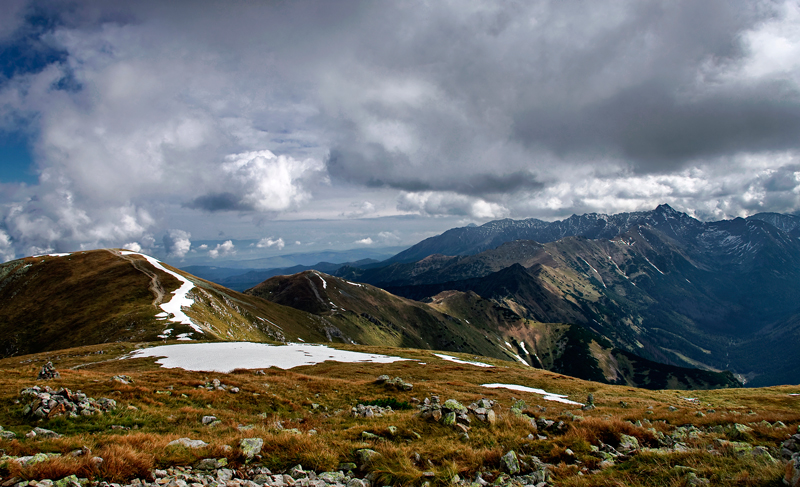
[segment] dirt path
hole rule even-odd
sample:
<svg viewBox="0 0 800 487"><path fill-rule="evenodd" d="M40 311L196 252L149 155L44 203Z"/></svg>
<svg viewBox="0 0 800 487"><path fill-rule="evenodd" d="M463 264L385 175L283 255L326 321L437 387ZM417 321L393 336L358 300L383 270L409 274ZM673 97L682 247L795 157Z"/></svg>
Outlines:
<svg viewBox="0 0 800 487"><path fill-rule="evenodd" d="M138 259L134 258L130 255L122 255L118 250L106 249L111 253L129 262L137 270L147 275L150 279L150 283L149 290L156 296L152 303L153 306L158 307L163 301L165 295L165 291L156 273L148 268L149 264L146 260Z"/></svg>

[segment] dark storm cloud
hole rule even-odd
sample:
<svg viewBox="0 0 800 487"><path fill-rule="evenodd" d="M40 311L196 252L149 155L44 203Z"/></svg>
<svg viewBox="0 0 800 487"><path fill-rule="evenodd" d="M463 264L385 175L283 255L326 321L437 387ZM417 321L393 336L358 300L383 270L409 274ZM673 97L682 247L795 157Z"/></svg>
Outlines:
<svg viewBox="0 0 800 487"><path fill-rule="evenodd" d="M251 211L254 209L252 205L249 205L242 202L240 197L229 192L219 193L210 194L198 197L183 206L188 208L197 209L210 212L223 211Z"/></svg>
<svg viewBox="0 0 800 487"><path fill-rule="evenodd" d="M305 1L280 2L94 1L8 0L8 15L0 18L0 44L6 64L0 85L0 124L29 135L40 183L27 190L47 203L42 207L16 200L0 210L5 226L0 235L1 249L60 248L68 235L70 245L117 245L156 240L170 230L165 246L177 257L193 250L188 233L202 239L210 219L234 239L237 230L274 217L324 218L362 208L365 217L380 209L388 214L457 215L478 220L506 216L564 216L577 211L613 212L652 208L663 202L713 218L760 210L800 209L800 195L795 193L800 140L800 8L795 1L694 0L498 1L421 2Z"/></svg>
<svg viewBox="0 0 800 487"><path fill-rule="evenodd" d="M546 112L532 111L519 114L515 121L515 136L528 145L542 145L565 157L575 153L610 152L634 162L640 171L661 171L675 168L688 160L747 151L771 151L798 148L800 132L800 93L780 82L728 95L720 95L701 100L683 101L667 87L660 83L652 83L627 90L580 112Z"/></svg>

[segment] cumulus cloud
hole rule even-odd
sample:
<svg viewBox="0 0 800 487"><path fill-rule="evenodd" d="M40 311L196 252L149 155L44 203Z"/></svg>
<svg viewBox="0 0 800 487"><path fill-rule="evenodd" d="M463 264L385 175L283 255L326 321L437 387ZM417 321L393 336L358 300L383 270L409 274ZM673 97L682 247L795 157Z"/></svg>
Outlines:
<svg viewBox="0 0 800 487"><path fill-rule="evenodd" d="M126 249L130 250L134 252L140 252L143 250L141 245L137 242L130 242L125 244L122 246L125 250Z"/></svg>
<svg viewBox="0 0 800 487"><path fill-rule="evenodd" d="M178 229L169 229L163 238L163 245L168 255L173 257L182 258L191 250L191 233Z"/></svg>
<svg viewBox="0 0 800 487"><path fill-rule="evenodd" d="M228 240L221 244L217 244L214 249L209 250L208 254L213 260L221 256L223 257L233 255L236 253L235 246L231 240Z"/></svg>
<svg viewBox="0 0 800 487"><path fill-rule="evenodd" d="M355 244L362 245L371 245L375 242L370 237L366 237L366 238L361 239L354 242Z"/></svg>
<svg viewBox="0 0 800 487"><path fill-rule="evenodd" d="M5 262L15 259L16 255L15 251L13 247L11 239L7 233L0 229L0 261Z"/></svg>
<svg viewBox="0 0 800 487"><path fill-rule="evenodd" d="M500 204L481 199L450 192L402 192L398 199L398 209L404 211L433 216L440 215L468 216L481 219L500 218L508 216L510 212L507 208Z"/></svg>
<svg viewBox="0 0 800 487"><path fill-rule="evenodd" d="M397 213L477 219L561 216L574 212L636 210L667 202L699 214L730 216L761 210L798 211L794 167L800 164L800 10L795 1L695 0L476 2L258 2L192 6L184 2L78 2L66 9L53 2L9 1L0 22L0 50L25 54L0 79L0 131L29 136L40 184L0 191L0 217L14 254L138 243L147 249L143 238L180 226L201 239L222 229L229 233L308 209L304 219L327 217L352 220L348 235L372 235L377 243L384 228L361 229L354 220L371 218L391 207ZM177 258L185 252L167 232L163 247ZM329 241L316 234L302 241Z"/></svg>
<svg viewBox="0 0 800 487"><path fill-rule="evenodd" d="M269 248L274 246L276 249L280 250L284 248L285 244L282 238L273 239L272 237L265 237L258 241L255 247L262 248Z"/></svg>

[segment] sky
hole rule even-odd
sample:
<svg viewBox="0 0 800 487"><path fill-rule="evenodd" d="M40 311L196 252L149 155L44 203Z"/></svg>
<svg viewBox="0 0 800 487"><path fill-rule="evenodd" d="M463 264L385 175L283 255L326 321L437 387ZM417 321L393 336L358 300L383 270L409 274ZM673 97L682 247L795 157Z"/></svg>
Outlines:
<svg viewBox="0 0 800 487"><path fill-rule="evenodd" d="M390 1L77 1L4 0L0 24L0 261L43 253L120 246L165 258L169 263L210 262L332 249L401 247L454 227L502 218L554 220L588 212L612 213L652 209L663 202L705 221L769 211L792 213L800 210L800 6L797 1L724 0Z"/></svg>

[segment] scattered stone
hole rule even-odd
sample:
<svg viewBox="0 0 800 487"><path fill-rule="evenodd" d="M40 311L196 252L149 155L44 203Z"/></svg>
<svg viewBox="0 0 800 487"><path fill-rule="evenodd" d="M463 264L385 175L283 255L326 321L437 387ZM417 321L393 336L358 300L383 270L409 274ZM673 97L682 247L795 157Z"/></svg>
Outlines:
<svg viewBox="0 0 800 487"><path fill-rule="evenodd" d="M201 440L193 440L189 438L181 438L172 441L166 445L169 446L183 446L187 448L193 448L191 449L201 448L209 445L207 443Z"/></svg>
<svg viewBox="0 0 800 487"><path fill-rule="evenodd" d="M200 422L204 425L208 425L216 421L218 419L214 416L209 415L207 416L203 416Z"/></svg>
<svg viewBox="0 0 800 487"><path fill-rule="evenodd" d="M114 375L111 380L123 384L131 384L135 381L129 376L125 375Z"/></svg>
<svg viewBox="0 0 800 487"><path fill-rule="evenodd" d="M32 430L37 437L48 439L57 439L63 436L51 430L38 427L36 427Z"/></svg>
<svg viewBox="0 0 800 487"><path fill-rule="evenodd" d="M48 361L42 368L39 373L37 377L38 380L51 380L60 378L60 374L56 370L54 366L51 361Z"/></svg>
<svg viewBox="0 0 800 487"><path fill-rule="evenodd" d="M786 464L785 471L783 481L784 484L790 487L800 487L800 456L795 456Z"/></svg>
<svg viewBox="0 0 800 487"><path fill-rule="evenodd" d="M581 407L582 410L587 411L595 409L596 407L594 403L594 397L592 393L588 393L587 399L585 405Z"/></svg>
<svg viewBox="0 0 800 487"><path fill-rule="evenodd" d="M637 437L630 436L625 434L621 434L620 443L618 450L621 452L628 453L634 450L638 450L640 447Z"/></svg>
<svg viewBox="0 0 800 487"><path fill-rule="evenodd" d="M250 460L260 453L264 441L260 438L245 438L240 441L240 448L247 459Z"/></svg>
<svg viewBox="0 0 800 487"><path fill-rule="evenodd" d="M395 389L403 391L409 391L413 389L413 384L405 382L402 378L398 377L392 379L387 375L381 375L376 379L375 383L391 389Z"/></svg>
<svg viewBox="0 0 800 487"><path fill-rule="evenodd" d="M370 449L360 449L355 451L356 458L361 465L362 470L376 460L376 459L381 457L381 454L374 450Z"/></svg>
<svg viewBox="0 0 800 487"><path fill-rule="evenodd" d="M501 465L504 471L512 475L519 473L520 467L518 459L515 452L511 450L502 457L501 458Z"/></svg>
<svg viewBox="0 0 800 487"><path fill-rule="evenodd" d="M359 404L351 409L351 416L365 418L382 417L386 415L391 414L394 412L391 407L381 407L373 405L367 405Z"/></svg>
<svg viewBox="0 0 800 487"><path fill-rule="evenodd" d="M0 439L3 439L8 440L16 438L17 434L11 431L4 430L2 426L0 426Z"/></svg>
<svg viewBox="0 0 800 487"><path fill-rule="evenodd" d="M116 409L116 401L108 398L103 398L96 400L79 391L74 392L66 388L56 390L46 386L42 388L38 386L24 389L20 392L21 402L25 403L22 415L36 419L46 419L66 415L70 417L89 416L106 412Z"/></svg>

